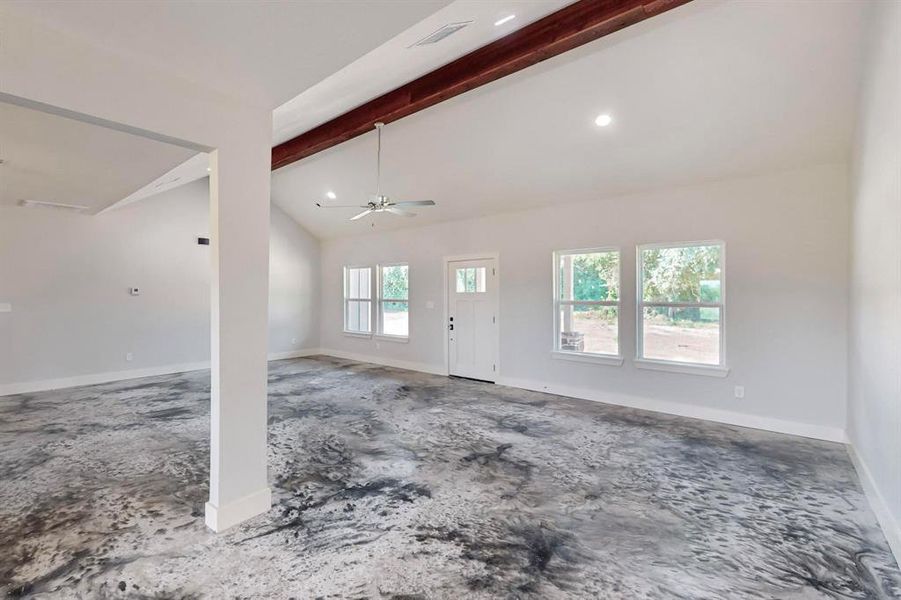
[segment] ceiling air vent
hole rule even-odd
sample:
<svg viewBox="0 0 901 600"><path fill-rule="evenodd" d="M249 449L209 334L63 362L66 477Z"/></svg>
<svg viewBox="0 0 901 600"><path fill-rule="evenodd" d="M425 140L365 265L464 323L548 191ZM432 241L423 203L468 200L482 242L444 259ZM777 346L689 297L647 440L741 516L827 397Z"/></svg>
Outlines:
<svg viewBox="0 0 901 600"><path fill-rule="evenodd" d="M30 208L37 208L63 210L78 212L89 209L87 206L50 202L31 200L20 200L18 204L23 207Z"/></svg>
<svg viewBox="0 0 901 600"><path fill-rule="evenodd" d="M408 47L410 48L420 46L432 45L446 38L464 28L473 22L471 21L467 21L465 22L460 22L447 24Z"/></svg>

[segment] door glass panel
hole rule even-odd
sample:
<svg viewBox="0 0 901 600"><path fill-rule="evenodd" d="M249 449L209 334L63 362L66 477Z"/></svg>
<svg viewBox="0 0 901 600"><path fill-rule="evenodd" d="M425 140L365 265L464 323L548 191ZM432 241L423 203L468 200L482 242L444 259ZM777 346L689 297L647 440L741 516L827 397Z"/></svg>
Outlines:
<svg viewBox="0 0 901 600"><path fill-rule="evenodd" d="M479 267L475 269L476 273L475 282L475 287L473 291L478 293L482 293L486 292L486 267Z"/></svg>
<svg viewBox="0 0 901 600"><path fill-rule="evenodd" d="M486 285L487 269L483 267L456 268L456 289L457 293L486 293Z"/></svg>
<svg viewBox="0 0 901 600"><path fill-rule="evenodd" d="M474 268L466 268L466 282L465 291L468 293L474 292L476 288L476 273Z"/></svg>
<svg viewBox="0 0 901 600"><path fill-rule="evenodd" d="M464 293L466 290L465 280L466 274L466 269L460 268L456 268L456 293Z"/></svg>

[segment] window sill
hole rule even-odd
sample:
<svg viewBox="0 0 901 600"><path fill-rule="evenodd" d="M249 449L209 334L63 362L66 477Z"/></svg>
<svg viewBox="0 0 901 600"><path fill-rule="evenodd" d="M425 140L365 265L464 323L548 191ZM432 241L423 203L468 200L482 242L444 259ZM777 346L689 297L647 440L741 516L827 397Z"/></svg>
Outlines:
<svg viewBox="0 0 901 600"><path fill-rule="evenodd" d="M381 341L388 341L398 343L409 343L409 336L402 336L386 334L375 334L374 338Z"/></svg>
<svg viewBox="0 0 901 600"><path fill-rule="evenodd" d="M552 358L560 360L567 360L571 361L606 365L613 366L621 366L624 361L623 356L606 355L563 351L555 350L551 352Z"/></svg>
<svg viewBox="0 0 901 600"><path fill-rule="evenodd" d="M644 359L634 359L634 364L636 368L643 369L685 374L723 378L729 374L730 368L723 366L682 363Z"/></svg>
<svg viewBox="0 0 901 600"><path fill-rule="evenodd" d="M342 332L344 336L365 339L370 339L373 335L370 333L358 332L348 331L346 330Z"/></svg>

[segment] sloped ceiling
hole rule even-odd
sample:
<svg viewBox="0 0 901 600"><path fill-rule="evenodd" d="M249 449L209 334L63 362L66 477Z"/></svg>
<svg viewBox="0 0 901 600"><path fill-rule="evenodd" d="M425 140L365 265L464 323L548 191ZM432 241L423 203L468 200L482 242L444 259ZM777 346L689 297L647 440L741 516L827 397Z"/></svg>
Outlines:
<svg viewBox="0 0 901 600"><path fill-rule="evenodd" d="M273 173L272 200L315 235L325 238L354 234L371 229L391 229L640 191L847 159L851 144L865 3L849 0L812 4L804 2L724 2L699 0L387 126L383 138L383 191L395 199L433 199L439 206L420 210L412 220L384 213L350 223L354 209L316 209L328 190L337 193L336 203L362 204L375 189L375 136L365 135ZM614 123L605 129L594 126L594 118L608 112Z"/></svg>

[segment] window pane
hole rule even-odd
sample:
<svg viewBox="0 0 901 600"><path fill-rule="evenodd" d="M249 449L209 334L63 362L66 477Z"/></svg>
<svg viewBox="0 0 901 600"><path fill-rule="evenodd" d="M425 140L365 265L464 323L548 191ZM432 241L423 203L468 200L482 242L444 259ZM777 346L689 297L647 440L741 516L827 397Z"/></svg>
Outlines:
<svg viewBox="0 0 901 600"><path fill-rule="evenodd" d="M645 307L643 317L643 357L650 359L717 365L720 360L720 308L689 308Z"/></svg>
<svg viewBox="0 0 901 600"><path fill-rule="evenodd" d="M383 333L388 335L407 336L409 329L409 314L407 302L382 302L382 321Z"/></svg>
<svg viewBox="0 0 901 600"><path fill-rule="evenodd" d="M370 306L370 301L360 301L352 300L347 302L346 327L348 331L365 332L370 332L369 320Z"/></svg>
<svg viewBox="0 0 901 600"><path fill-rule="evenodd" d="M359 288L360 298L371 298L371 268L362 268L358 269L359 275Z"/></svg>
<svg viewBox="0 0 901 600"><path fill-rule="evenodd" d="M359 280L358 269L348 269L348 298L359 298Z"/></svg>
<svg viewBox="0 0 901 600"><path fill-rule="evenodd" d="M358 302L354 301L350 301L346 303L346 329L349 331L359 331L359 311Z"/></svg>
<svg viewBox="0 0 901 600"><path fill-rule="evenodd" d="M456 293L463 293L466 291L465 286L465 277L466 269L460 268L456 268Z"/></svg>
<svg viewBox="0 0 901 600"><path fill-rule="evenodd" d="M558 287L561 300L592 301L615 301L619 299L619 253L615 251L577 254L564 254L559 256L558 273Z"/></svg>
<svg viewBox="0 0 901 600"><path fill-rule="evenodd" d="M370 301L359 301L360 319L360 330L364 332L371 332L370 321Z"/></svg>
<svg viewBox="0 0 901 600"><path fill-rule="evenodd" d="M399 299L408 299L408 265L398 265L396 266L388 266L382 268L382 298Z"/></svg>
<svg viewBox="0 0 901 600"><path fill-rule="evenodd" d="M347 298L362 298L367 299L371 297L371 289L370 285L371 277L371 268L367 267L365 268L351 268L347 269L348 277L348 281Z"/></svg>
<svg viewBox="0 0 901 600"><path fill-rule="evenodd" d="M582 305L565 305L560 307L560 332L559 349L565 351L619 355L617 307Z"/></svg>
<svg viewBox="0 0 901 600"><path fill-rule="evenodd" d="M720 245L665 248L648 248L642 250L642 299L647 302L719 302L721 298L721 281L720 260L722 249Z"/></svg>

